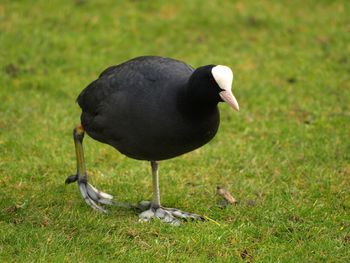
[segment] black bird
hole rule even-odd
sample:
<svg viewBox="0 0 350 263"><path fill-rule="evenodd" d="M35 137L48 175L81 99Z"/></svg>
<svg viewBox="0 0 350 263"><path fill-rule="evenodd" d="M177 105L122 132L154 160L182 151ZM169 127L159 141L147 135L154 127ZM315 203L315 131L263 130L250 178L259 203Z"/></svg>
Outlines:
<svg viewBox="0 0 350 263"><path fill-rule="evenodd" d="M111 195L99 191L88 183L84 159L82 143L85 132L94 139L112 146L122 153L131 158L150 161L152 169L154 194L152 202L142 202L144 210L140 215L140 220L148 221L154 216L166 222L179 224L178 218L188 218L203 219L199 215L185 212L172 208L161 207L158 183L158 161L175 157L193 150L209 142L216 134L220 119L217 104L221 102L225 102L238 112L239 108L237 101L231 91L233 73L229 67L220 65L207 65L195 69L183 62L173 59L154 56L145 56L132 59L119 65L110 67L103 71L98 78L86 87L76 99L82 110L81 123L73 130L77 161L77 174L67 178L66 183L77 181L82 195L86 202L93 208L100 211L105 211L99 204L115 204Z"/></svg>

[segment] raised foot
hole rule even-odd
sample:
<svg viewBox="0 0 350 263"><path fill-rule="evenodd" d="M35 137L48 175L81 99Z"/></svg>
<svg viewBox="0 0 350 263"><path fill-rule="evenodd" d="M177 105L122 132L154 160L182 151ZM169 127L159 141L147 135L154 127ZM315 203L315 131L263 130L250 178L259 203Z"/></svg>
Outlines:
<svg viewBox="0 0 350 263"><path fill-rule="evenodd" d="M66 180L66 183L69 184L74 182L77 181L81 193L86 203L95 210L100 212L107 213L107 210L100 205L114 205L120 207L133 208L132 204L122 202L118 202L113 200L113 196L107 193L101 191L97 189L86 181L87 180L78 180L78 176L76 175L71 175L73 176L69 176Z"/></svg>
<svg viewBox="0 0 350 263"><path fill-rule="evenodd" d="M197 214L187 212L174 208L164 208L166 207L153 208L151 207L139 214L139 221L143 222L147 222L151 220L153 218L157 218L164 222L169 223L175 225L180 225L181 223L180 219L190 220L188 219L204 221L206 219L205 218ZM139 204L138 209L139 207L142 211L146 207L147 203L151 204L149 203L151 202L147 202L144 201Z"/></svg>
<svg viewBox="0 0 350 263"><path fill-rule="evenodd" d="M113 196L98 190L90 184L86 182L78 182L79 188L82 195L85 201L89 206L98 211L101 212L107 213L107 210L100 206L102 204L112 205L113 203L112 198L113 200Z"/></svg>
<svg viewBox="0 0 350 263"><path fill-rule="evenodd" d="M100 191L87 182L86 178L85 180L77 179L80 177L77 175L72 175L68 177L64 183L69 184L77 181L81 193L85 201L89 206L98 211L103 212L108 212L103 208L98 204L105 204L112 205L113 203L112 198L113 200L113 196L104 192Z"/></svg>

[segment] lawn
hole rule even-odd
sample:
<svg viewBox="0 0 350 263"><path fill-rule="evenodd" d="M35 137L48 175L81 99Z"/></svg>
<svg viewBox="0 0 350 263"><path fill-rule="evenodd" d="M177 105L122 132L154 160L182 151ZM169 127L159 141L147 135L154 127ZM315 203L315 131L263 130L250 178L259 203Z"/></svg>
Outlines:
<svg viewBox="0 0 350 263"><path fill-rule="evenodd" d="M89 1L85 0L25 1L1 0L0 5L0 262L179 262L350 262L350 1L203 1ZM140 55L158 55L180 59L196 67L208 64L221 64L231 66L235 74L233 89L241 109L238 114L225 105L220 105L221 125L215 139L205 146L188 154L160 163L160 184L163 204L204 215L213 220L205 222L185 222L178 228L155 220L149 223L139 223L137 214L127 209L111 207L108 215L97 213L85 204L76 185L64 185L65 178L76 170L72 130L79 122L80 110L74 99L104 68ZM152 198L150 167L148 163L129 159L107 145L100 144L87 136L84 142L88 173L93 184L101 190L114 194L118 200L134 203ZM221 209L216 191L218 185L227 188L240 203Z"/></svg>

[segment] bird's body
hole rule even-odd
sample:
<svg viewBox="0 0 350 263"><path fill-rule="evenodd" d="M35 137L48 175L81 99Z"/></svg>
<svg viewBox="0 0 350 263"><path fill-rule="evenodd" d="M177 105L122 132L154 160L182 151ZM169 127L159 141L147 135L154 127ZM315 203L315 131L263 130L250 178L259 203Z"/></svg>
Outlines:
<svg viewBox="0 0 350 263"><path fill-rule="evenodd" d="M107 69L79 95L77 101L82 109L81 122L86 132L93 138L101 142L110 144L124 154L132 158L152 161L168 159L193 150L205 144L213 138L218 128L219 122L219 112L216 104L203 106L195 110L191 106L191 99L187 94L188 80L194 71L191 67L184 63L173 59L157 57L140 57Z"/></svg>
<svg viewBox="0 0 350 263"><path fill-rule="evenodd" d="M146 56L133 59L116 66L109 67L101 73L99 77L85 88L78 97L77 101L82 110L81 123L73 131L77 161L77 174L71 176L66 179L67 184L77 181L82 195L87 204L99 211L105 211L100 204L122 204L114 201L112 196L98 190L88 183L82 144L85 130L93 138L99 141L110 145L131 158L151 161L153 180L153 200L136 208L146 210L140 214L140 220L148 221L155 216L168 223L180 224L178 218L185 218L204 219L201 216L172 208L163 208L160 203L160 197L158 183L158 165L157 161L172 158L193 150L209 142L216 134L219 124L219 113L217 104L224 101L238 111L238 104L231 90L233 75L231 69L225 66L208 65L195 69L183 62L174 59L151 56Z"/></svg>

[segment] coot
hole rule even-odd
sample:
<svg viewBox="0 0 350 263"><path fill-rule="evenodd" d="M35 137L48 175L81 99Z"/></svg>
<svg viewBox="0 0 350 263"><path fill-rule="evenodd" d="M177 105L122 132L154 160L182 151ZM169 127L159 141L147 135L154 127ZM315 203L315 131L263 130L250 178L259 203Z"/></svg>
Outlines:
<svg viewBox="0 0 350 263"><path fill-rule="evenodd" d="M106 211L100 204L116 204L112 196L98 190L88 183L82 144L85 132L95 140L111 145L123 154L134 159L151 161L153 180L153 200L149 202L143 202L138 206L144 210L140 215L140 220L147 221L154 217L173 224L180 224L178 218L186 218L203 219L201 216L172 208L161 207L158 183L158 161L175 157L191 151L209 142L216 134L219 124L219 113L217 103L225 102L238 112L239 106L231 90L233 74L229 67L220 65L207 65L195 69L183 62L174 59L155 56L144 56L132 59L119 65L110 67L103 71L98 78L86 87L76 99L82 110L81 123L73 130L77 161L77 173L67 178L65 182L70 183L77 181L82 195L87 204L99 211Z"/></svg>

